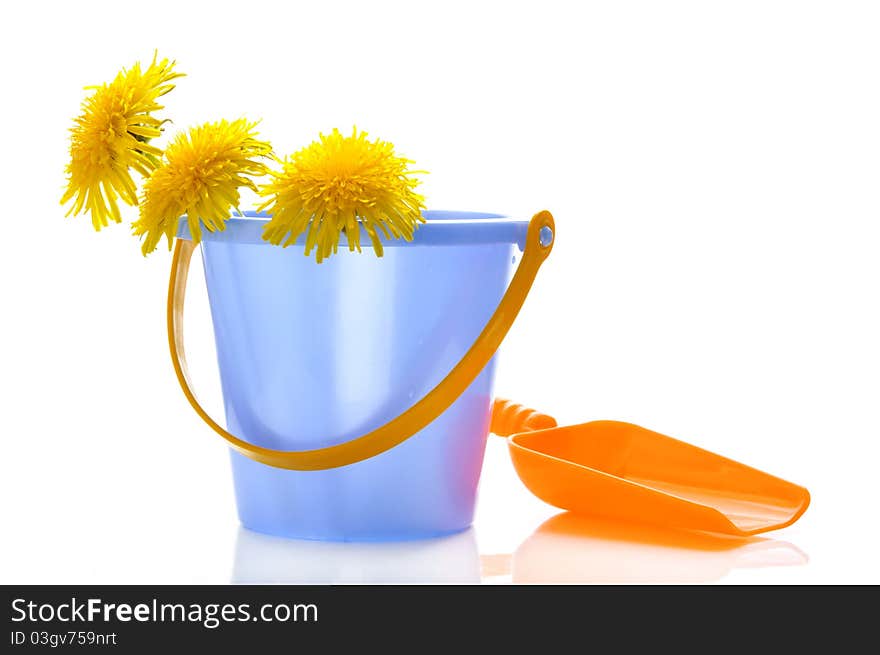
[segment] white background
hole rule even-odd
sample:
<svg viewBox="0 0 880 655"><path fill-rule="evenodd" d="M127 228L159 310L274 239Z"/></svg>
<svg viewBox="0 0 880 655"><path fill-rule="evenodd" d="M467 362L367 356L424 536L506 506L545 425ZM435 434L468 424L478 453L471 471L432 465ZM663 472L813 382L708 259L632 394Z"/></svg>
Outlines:
<svg viewBox="0 0 880 655"><path fill-rule="evenodd" d="M877 256L880 158L880 17L876 3L808 1L523 3L273 3L249 2L20 2L6 5L1 27L0 180L3 192L2 285L2 457L0 461L0 582L218 582L257 580L477 580L481 564L485 581L567 581L880 582L877 547L880 368L880 260ZM557 511L530 496L516 479L501 439L489 439L476 530L443 542L392 546L325 545L277 542L238 532L226 451L192 413L178 389L166 351L163 307L169 256L163 249L144 260L125 224L94 234L87 218L66 219L60 205L69 126L87 85L109 80L121 66L150 58L155 48L189 74L166 99L172 132L202 121L244 115L257 119L279 153L292 152L328 129L357 126L389 141L430 173L423 187L429 207L510 212L525 217L545 207L557 217L558 242L502 352L496 391L555 415L562 424L600 418L628 420L682 438L802 484L811 490L814 504L797 525L741 547L691 551L671 538L625 539L612 529L561 537L538 527ZM210 325L197 265L187 333L197 382L213 410L220 409Z"/></svg>

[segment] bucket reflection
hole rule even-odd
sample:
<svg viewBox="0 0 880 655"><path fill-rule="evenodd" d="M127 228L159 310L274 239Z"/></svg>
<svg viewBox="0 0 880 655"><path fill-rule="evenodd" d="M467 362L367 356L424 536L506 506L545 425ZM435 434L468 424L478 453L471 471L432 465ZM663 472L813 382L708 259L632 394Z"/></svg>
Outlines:
<svg viewBox="0 0 880 655"><path fill-rule="evenodd" d="M287 539L253 532L240 527L236 541L232 583L249 584L281 583L290 584L455 584L480 583L479 556L473 528L451 536L425 540L383 543L357 542L333 542Z"/></svg>
<svg viewBox="0 0 880 655"><path fill-rule="evenodd" d="M749 568L802 565L807 563L808 557L795 546L786 542L760 537L741 538L705 533L681 531L613 522L562 513L543 523L513 554L510 564L511 582L516 583L586 583L607 584L630 583L696 583L717 581L736 568Z"/></svg>

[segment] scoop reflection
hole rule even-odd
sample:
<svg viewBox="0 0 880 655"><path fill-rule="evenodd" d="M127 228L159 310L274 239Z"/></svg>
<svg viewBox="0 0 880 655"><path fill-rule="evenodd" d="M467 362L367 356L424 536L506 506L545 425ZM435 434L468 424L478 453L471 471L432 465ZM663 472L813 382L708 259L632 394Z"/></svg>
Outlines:
<svg viewBox="0 0 880 655"><path fill-rule="evenodd" d="M791 543L760 537L741 538L714 534L674 530L605 521L562 512L544 523L513 553L510 565L512 583L593 583L604 584L631 583L692 583L717 581L736 568L804 565L808 562L807 556Z"/></svg>
<svg viewBox="0 0 880 655"><path fill-rule="evenodd" d="M387 543L345 542L328 542L286 539L253 532L240 527L236 541L232 582L246 584L282 583L301 584L398 584L415 583L434 584L457 583L480 583L479 557L473 529L450 536L425 540Z"/></svg>

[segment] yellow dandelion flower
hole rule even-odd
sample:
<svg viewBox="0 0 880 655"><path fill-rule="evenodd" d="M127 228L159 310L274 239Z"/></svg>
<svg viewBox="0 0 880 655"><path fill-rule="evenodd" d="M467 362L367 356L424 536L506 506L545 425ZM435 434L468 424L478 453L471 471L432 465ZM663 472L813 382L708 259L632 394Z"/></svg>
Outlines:
<svg viewBox="0 0 880 655"><path fill-rule="evenodd" d="M424 207L424 198L413 190L420 182L412 176L422 171L409 171L407 167L411 162L395 155L392 144L380 140L368 141L366 132L358 132L355 127L350 137L345 137L336 129L286 159L280 172L271 172L272 180L261 188L260 194L269 198L259 207L273 216L264 229L263 238L274 244L292 245L301 233L306 232L305 254L309 255L314 247L318 263L336 252L340 236L345 231L350 251L361 251L359 224L363 226L377 255L382 256L383 250L378 231L386 236L411 240L419 223L423 221L420 210Z"/></svg>
<svg viewBox="0 0 880 655"><path fill-rule="evenodd" d="M270 155L271 144L257 139L256 124L242 118L231 122L223 120L198 126L178 135L165 151L165 163L155 170L145 183L138 219L133 225L135 236L147 235L141 248L144 255L154 251L162 235L166 236L170 249L181 214L187 214L191 236L197 244L201 238L201 226L210 231L223 230L233 207L238 208L241 187L248 187L257 192L257 187L250 177L264 175L268 170L265 165L253 158Z"/></svg>
<svg viewBox="0 0 880 655"><path fill-rule="evenodd" d="M143 70L138 62L128 70L124 69L108 84L91 88L95 92L83 102L81 115L77 117L71 130L70 159L66 169L67 185L60 204L74 201L67 215L89 212L96 231L106 227L110 221L121 222L117 198L134 207L138 204L136 187L130 171L136 171L146 178L158 165L162 150L148 143L150 139L160 136L163 122L151 114L164 108L156 100L175 88L171 81L183 75L173 71L174 63L166 59L157 62L155 54L152 63Z"/></svg>

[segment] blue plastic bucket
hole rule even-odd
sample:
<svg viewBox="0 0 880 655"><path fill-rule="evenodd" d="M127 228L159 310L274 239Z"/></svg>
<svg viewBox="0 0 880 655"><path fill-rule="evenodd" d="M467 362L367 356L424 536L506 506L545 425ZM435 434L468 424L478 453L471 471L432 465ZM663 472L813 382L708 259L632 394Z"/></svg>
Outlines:
<svg viewBox="0 0 880 655"><path fill-rule="evenodd" d="M387 240L383 257L349 252L343 235L339 253L319 265L304 254L301 242L284 249L261 240L265 217L255 214L229 220L225 232L205 232L201 247L216 344L228 431L255 445L280 450L310 450L342 443L392 420L431 390L461 359L499 304L525 242L528 222L491 214L428 211L412 242ZM494 357L456 402L414 437L379 455L344 467L315 471L295 471L268 466L231 451L238 515L245 528L274 535L321 540L405 540L443 535L466 529L472 522L490 416L495 361ZM190 239L184 218L178 237Z"/></svg>

